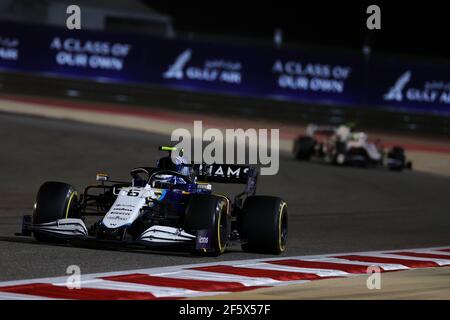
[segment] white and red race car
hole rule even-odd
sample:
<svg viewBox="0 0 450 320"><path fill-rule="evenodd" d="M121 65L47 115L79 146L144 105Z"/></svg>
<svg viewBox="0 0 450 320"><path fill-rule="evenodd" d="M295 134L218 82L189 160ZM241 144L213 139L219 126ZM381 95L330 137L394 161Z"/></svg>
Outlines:
<svg viewBox="0 0 450 320"><path fill-rule="evenodd" d="M311 124L307 126L306 134L298 137L294 143L293 153L295 158L299 160L308 161L312 159L320 159L326 162L339 165L370 166L387 166L390 170L400 171L404 169L411 169L412 165L411 161L407 161L404 149L400 146L394 146L386 152L379 140L372 142L368 140L368 135L363 132L354 132L350 126L343 125L339 126L322 126Z"/></svg>

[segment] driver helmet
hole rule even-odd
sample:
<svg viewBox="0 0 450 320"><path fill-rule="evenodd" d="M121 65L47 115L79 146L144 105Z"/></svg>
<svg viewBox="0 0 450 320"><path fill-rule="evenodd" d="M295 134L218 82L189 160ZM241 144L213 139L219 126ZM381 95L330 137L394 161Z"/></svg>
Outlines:
<svg viewBox="0 0 450 320"><path fill-rule="evenodd" d="M173 160L171 156L165 156L167 157L163 157L158 161L157 166L157 168L161 170L170 170L175 171L181 174L188 175L190 174L189 167L185 165L189 163L188 162L183 156L178 156L174 159Z"/></svg>
<svg viewBox="0 0 450 320"><path fill-rule="evenodd" d="M190 176L191 172L191 167L187 166L189 163L183 155L183 150L180 150L179 155L173 158L172 155L172 151L176 151L176 148L168 147L162 147L159 149L163 150L170 151L169 156L163 157L158 161L157 166L158 170L168 170L175 171L183 175ZM177 183L185 183L181 177L175 177L169 174L164 174L162 175L158 175L158 180L176 184Z"/></svg>

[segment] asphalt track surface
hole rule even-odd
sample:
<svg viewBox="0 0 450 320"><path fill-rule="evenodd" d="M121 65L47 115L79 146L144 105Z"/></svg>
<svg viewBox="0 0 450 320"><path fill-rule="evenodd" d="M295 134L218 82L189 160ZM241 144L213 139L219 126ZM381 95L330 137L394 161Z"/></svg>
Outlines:
<svg viewBox="0 0 450 320"><path fill-rule="evenodd" d="M218 258L193 257L185 253L172 253L140 250L131 252L126 251L84 248L36 243L33 239L13 236L20 230L21 215L31 213L35 195L40 185L47 180L63 181L72 184L80 191L86 185L94 182L96 172L107 172L115 179L129 179L129 169L142 165L153 165L161 155L156 146L169 142L167 137L140 132L64 121L5 114L0 114L0 281L53 276L65 276L68 265L78 265L83 273L90 273L227 260L259 258L268 256L244 253L237 247L233 247ZM343 252L446 246L450 245L450 178L416 172L395 173L380 169L343 168L314 163L303 163L293 160L289 154L281 154L279 175L260 177L257 194L282 196L288 202L289 226L288 249L284 256L319 254ZM216 190L222 192L237 191L221 184Z"/></svg>

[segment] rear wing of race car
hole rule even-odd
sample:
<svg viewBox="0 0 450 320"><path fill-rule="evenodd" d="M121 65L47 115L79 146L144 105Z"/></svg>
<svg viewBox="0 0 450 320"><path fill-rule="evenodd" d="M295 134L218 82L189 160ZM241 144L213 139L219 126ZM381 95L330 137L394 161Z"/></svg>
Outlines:
<svg viewBox="0 0 450 320"><path fill-rule="evenodd" d="M219 164L213 163L215 164L193 164L193 168L197 174L197 178L202 181L226 183L246 184L249 180L256 176L257 174L256 168L250 166L240 165Z"/></svg>
<svg viewBox="0 0 450 320"><path fill-rule="evenodd" d="M256 190L257 176L257 168L249 166L243 165L217 164L215 163L213 164L193 164L194 170L199 181L212 182L224 183L245 184L246 188L244 192L250 194L254 194Z"/></svg>

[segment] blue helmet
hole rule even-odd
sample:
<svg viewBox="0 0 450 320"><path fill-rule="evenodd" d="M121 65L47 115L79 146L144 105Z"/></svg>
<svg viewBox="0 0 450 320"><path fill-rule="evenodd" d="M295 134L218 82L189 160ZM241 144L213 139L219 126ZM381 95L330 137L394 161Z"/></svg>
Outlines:
<svg viewBox="0 0 450 320"><path fill-rule="evenodd" d="M190 175L190 169L187 165L188 163L187 159L183 155L183 150L181 149L178 156L174 158L172 156L172 152L178 149L174 147L167 147L161 146L158 150L168 151L169 155L160 159L157 164L157 168L161 170L172 170L184 175Z"/></svg>

